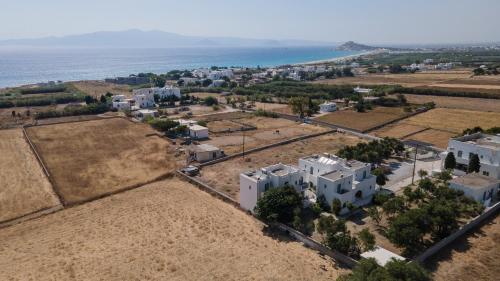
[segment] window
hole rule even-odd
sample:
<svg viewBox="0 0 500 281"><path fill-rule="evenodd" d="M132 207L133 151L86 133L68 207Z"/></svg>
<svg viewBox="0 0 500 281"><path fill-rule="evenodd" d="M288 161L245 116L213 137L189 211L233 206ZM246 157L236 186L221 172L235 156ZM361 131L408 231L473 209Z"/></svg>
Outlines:
<svg viewBox="0 0 500 281"><path fill-rule="evenodd" d="M269 185L267 182L265 185L265 191L268 191L269 189Z"/></svg>
<svg viewBox="0 0 500 281"><path fill-rule="evenodd" d="M310 173L312 176L313 172L313 167L310 167Z"/></svg>
<svg viewBox="0 0 500 281"><path fill-rule="evenodd" d="M326 183L325 185L324 183L324 189L328 188L327 187Z"/></svg>
<svg viewBox="0 0 500 281"><path fill-rule="evenodd" d="M462 157L462 153L464 153L462 151L458 151L457 155L458 157Z"/></svg>
<svg viewBox="0 0 500 281"><path fill-rule="evenodd" d="M483 194L483 202L486 198L486 190Z"/></svg>
<svg viewBox="0 0 500 281"><path fill-rule="evenodd" d="M474 154L473 153L469 153L469 159L471 159L472 158Z"/></svg>
<svg viewBox="0 0 500 281"><path fill-rule="evenodd" d="M338 184L337 187L337 193L341 193L341 184Z"/></svg>
<svg viewBox="0 0 500 281"><path fill-rule="evenodd" d="M363 171L363 178L366 178L366 171Z"/></svg>
<svg viewBox="0 0 500 281"><path fill-rule="evenodd" d="M486 176L489 176L489 172L487 171L483 171L482 174Z"/></svg>

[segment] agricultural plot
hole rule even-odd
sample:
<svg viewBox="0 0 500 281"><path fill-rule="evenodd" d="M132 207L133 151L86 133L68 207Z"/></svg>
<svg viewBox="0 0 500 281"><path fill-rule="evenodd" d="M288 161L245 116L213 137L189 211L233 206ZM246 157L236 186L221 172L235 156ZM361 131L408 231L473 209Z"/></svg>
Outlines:
<svg viewBox="0 0 500 281"><path fill-rule="evenodd" d="M327 152L330 153L335 153L340 149L348 145L354 145L363 140L356 137L337 133L332 133L276 147L253 153L243 157L236 158L209 166L203 167L201 171L200 179L218 190L227 194L237 200L239 200L239 173L246 171L253 170L270 165L280 163L297 165L298 159L305 156Z"/></svg>
<svg viewBox="0 0 500 281"><path fill-rule="evenodd" d="M496 126L500 126L500 112L489 112L442 108L438 108L413 116L398 122L382 128L373 132L377 136L383 137L387 136L392 137L399 137L431 143L440 148L446 148L448 143L448 139L459 134L465 129L479 126L486 129ZM418 128L423 128L427 130L418 130ZM414 133L410 134L413 127Z"/></svg>
<svg viewBox="0 0 500 281"><path fill-rule="evenodd" d="M484 111L500 112L500 99L493 99L471 98L457 97L435 96L418 95L414 95L404 94L409 103L416 104L421 104L430 102L434 102L437 107L471 110Z"/></svg>
<svg viewBox="0 0 500 281"><path fill-rule="evenodd" d="M97 97L104 95L109 92L115 95L124 95L128 97L132 97L132 88L128 85L124 85L109 83L101 81L94 81L90 80L88 81L82 81L72 82L72 85L79 90L89 95Z"/></svg>
<svg viewBox="0 0 500 281"><path fill-rule="evenodd" d="M293 138L326 131L327 129L322 127L306 124L296 122L285 119L277 118L258 117L251 115L247 115L246 118L241 118L230 120L239 124L235 126L240 128L244 126L257 128L255 130L245 131L240 130L233 132L214 134L210 135L210 139L206 142L223 149L228 154L235 154L243 151L243 147L247 150L275 143ZM220 124L221 121L216 121L216 124ZM210 124L215 121L208 122L210 129ZM228 118L223 123L230 121Z"/></svg>
<svg viewBox="0 0 500 281"><path fill-rule="evenodd" d="M234 120L218 120L220 121L215 121L209 122L207 126L209 129L210 133L218 133L231 132L235 132L245 130L251 130L256 129L256 127Z"/></svg>
<svg viewBox="0 0 500 281"><path fill-rule="evenodd" d="M334 125L356 130L361 131L366 131L383 124L400 118L408 114L409 113L404 112L403 108L395 107L376 107L372 110L362 113L351 110L342 110L320 116L316 120L325 122Z"/></svg>
<svg viewBox="0 0 500 281"><path fill-rule="evenodd" d="M0 153L1 157L0 166L0 223L6 221L60 205L60 203L41 167L24 137L21 129L12 129L8 130L0 130Z"/></svg>
<svg viewBox="0 0 500 281"><path fill-rule="evenodd" d="M149 126L142 124L136 124L121 118L106 119L82 122L66 123L32 127L26 129L29 135L47 166L55 183L54 187L62 196L65 202L69 204L81 202L137 185L143 184L154 179L175 171L177 164L174 148L170 143L157 135Z"/></svg>
<svg viewBox="0 0 500 281"><path fill-rule="evenodd" d="M264 226L247 214L183 181L172 178L167 180L147 185L137 189L64 210L57 213L0 230L0 247L2 251L0 258L0 280L153 280L335 280L343 271L329 258L323 257L299 243L264 233Z"/></svg>

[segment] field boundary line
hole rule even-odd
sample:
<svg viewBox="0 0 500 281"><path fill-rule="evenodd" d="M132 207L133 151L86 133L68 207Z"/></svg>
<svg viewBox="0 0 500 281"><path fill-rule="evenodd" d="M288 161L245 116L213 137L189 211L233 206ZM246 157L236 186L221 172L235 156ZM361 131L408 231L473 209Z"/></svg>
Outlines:
<svg viewBox="0 0 500 281"><path fill-rule="evenodd" d="M415 132L413 132L409 134L403 136L398 139L404 139L410 137L419 133L421 133L425 131L432 129L430 128L423 128L425 129L421 129Z"/></svg>
<svg viewBox="0 0 500 281"><path fill-rule="evenodd" d="M4 228L30 220L38 218L46 215L51 214L64 209L64 207L60 201L57 205L50 207L43 208L15 218L10 219L0 222L0 229Z"/></svg>
<svg viewBox="0 0 500 281"><path fill-rule="evenodd" d="M295 240L301 242L307 247L319 252L330 257L336 261L352 269L359 262L337 251L330 249L299 231L292 228L281 223L276 223L268 224L254 216L240 206L239 202L223 192L219 191L200 180L183 173L179 170L177 170L177 174L183 179L193 184L201 190L206 192L215 197L227 203L229 203L239 210L257 220L266 226L272 226L279 229Z"/></svg>
<svg viewBox="0 0 500 281"><path fill-rule="evenodd" d="M307 139L316 137L333 133L337 132L337 129L332 129L327 131L318 133L301 136L290 139L275 143L255 148L247 150L247 151L234 154L230 155L217 159L207 162L198 164L198 167L203 167L213 165L218 163L227 161L241 156L246 155L264 150L283 145Z"/></svg>
<svg viewBox="0 0 500 281"><path fill-rule="evenodd" d="M418 109L414 112L411 113L404 116L399 117L393 120L388 121L370 128L363 131L361 132L365 133L368 133L372 131L376 130L391 124L404 120L408 118L413 117L419 114L429 111L429 109L427 108L421 108L423 109Z"/></svg>
<svg viewBox="0 0 500 281"><path fill-rule="evenodd" d="M101 117L96 115L94 116L97 118L93 119L81 120L74 120L57 122L53 123L43 124L36 124L32 125L30 124L22 126L25 127L39 127L55 125L66 124L74 123L87 122L93 121L106 120L120 118L125 119L129 121L128 118L120 116ZM49 119L51 118L47 118L45 119L40 119L43 120ZM90 116L88 115L82 115L85 116Z"/></svg>

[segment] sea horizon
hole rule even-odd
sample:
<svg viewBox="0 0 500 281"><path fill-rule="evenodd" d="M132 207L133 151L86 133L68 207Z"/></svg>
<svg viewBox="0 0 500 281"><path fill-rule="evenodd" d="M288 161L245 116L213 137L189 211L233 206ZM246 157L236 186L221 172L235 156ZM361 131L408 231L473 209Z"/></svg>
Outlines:
<svg viewBox="0 0 500 281"><path fill-rule="evenodd" d="M11 87L59 80L64 81L97 80L140 73L165 73L172 70L177 70L204 68L213 66L226 67L273 67L282 65L303 64L320 61L324 61L356 55L363 52L347 51L336 51L333 46L319 46L315 47L210 47L160 48L76 48L58 47L54 48L34 47L0 47L0 88Z"/></svg>

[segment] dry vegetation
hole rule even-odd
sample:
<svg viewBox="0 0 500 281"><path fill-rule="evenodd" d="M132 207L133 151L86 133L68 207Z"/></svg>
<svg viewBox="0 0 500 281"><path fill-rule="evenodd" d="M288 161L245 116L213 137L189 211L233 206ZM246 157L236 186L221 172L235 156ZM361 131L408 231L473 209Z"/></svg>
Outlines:
<svg viewBox="0 0 500 281"><path fill-rule="evenodd" d="M0 222L12 219L44 209L59 205L60 203L36 158L24 137L21 129L12 129L10 130L0 130L0 153L1 157L0 166Z"/></svg>
<svg viewBox="0 0 500 281"><path fill-rule="evenodd" d="M28 128L28 133L44 160L55 182L55 187L67 203L74 203L79 202L128 187L146 182L173 171L177 167L174 147L169 142L159 137L149 126L142 124L135 124L125 119L118 118L40 126Z"/></svg>
<svg viewBox="0 0 500 281"><path fill-rule="evenodd" d="M342 110L327 114L321 116L315 119L331 124L361 131L366 131L372 128L382 124L399 118L407 114L404 112L403 108L393 107L375 107L374 109L363 113L357 112L353 110Z"/></svg>
<svg viewBox="0 0 500 281"><path fill-rule="evenodd" d="M484 128L488 128L496 126L500 126L500 112L490 112L474 111L458 109L437 108L432 110L413 116L393 124L384 127L373 132L376 135L382 137L395 137L416 140L431 143L440 148L446 148L448 143L449 138L461 133L464 129L479 126Z"/></svg>
<svg viewBox="0 0 500 281"><path fill-rule="evenodd" d="M298 159L304 156L326 152L331 153L335 153L341 148L347 145L354 145L362 140L353 136L336 133L329 134L304 140L264 150L247 155L244 159L240 157L202 168L201 175L201 180L207 183L220 191L225 193L238 200L239 198L239 174L242 172L256 169L281 162L281 163L297 165Z"/></svg>
<svg viewBox="0 0 500 281"><path fill-rule="evenodd" d="M131 98L132 94L131 87L127 85L114 84L101 81L94 81L90 80L88 81L80 81L72 83L77 89L89 95L97 97L104 95L109 92L115 95L124 95Z"/></svg>
<svg viewBox="0 0 500 281"><path fill-rule="evenodd" d="M43 106L29 107L24 107L2 108L0 110L0 129L7 128L19 127L26 124L32 124L35 122L34 117L35 113L38 112L50 110L61 110L67 106L62 104L60 105ZM12 111L16 111L16 117L12 117ZM22 116L17 118L17 113L18 113ZM30 116L26 116L28 111L29 111Z"/></svg>
<svg viewBox="0 0 500 281"><path fill-rule="evenodd" d="M206 142L223 149L228 154L235 154L243 151L243 133L245 136L245 150L251 149L297 137L326 131L327 129L318 126L294 122L286 119L277 118L257 117L250 115L246 118L240 118L236 120L239 122L257 127L257 130L253 130L244 132L237 132L214 134L210 135L210 139Z"/></svg>
<svg viewBox="0 0 500 281"><path fill-rule="evenodd" d="M427 267L434 272L434 280L438 281L453 280L457 281L482 280L497 280L500 275L500 268L497 263L500 259L500 217L497 216L479 229L457 240L427 262Z"/></svg>
<svg viewBox="0 0 500 281"><path fill-rule="evenodd" d="M243 212L215 198L185 182L173 178L55 213L8 228L0 230L0 280L334 280L341 272L330 259L322 257L297 242L277 239L264 233L262 224Z"/></svg>
<svg viewBox="0 0 500 281"><path fill-rule="evenodd" d="M435 96L415 95L411 95L405 94L406 97L409 103L416 104L421 104L430 102L434 102L437 107L450 108L470 110L485 111L500 112L500 99L489 99L473 98L455 97Z"/></svg>

